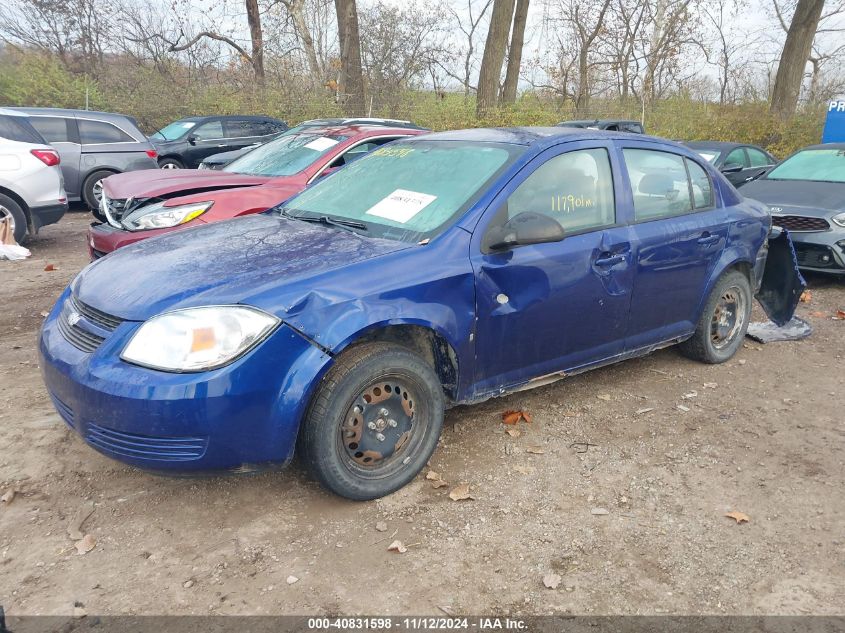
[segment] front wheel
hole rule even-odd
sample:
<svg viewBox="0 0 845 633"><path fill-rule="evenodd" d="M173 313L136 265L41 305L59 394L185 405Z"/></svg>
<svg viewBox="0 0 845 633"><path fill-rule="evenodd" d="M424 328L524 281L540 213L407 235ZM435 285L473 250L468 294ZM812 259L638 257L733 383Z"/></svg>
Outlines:
<svg viewBox="0 0 845 633"><path fill-rule="evenodd" d="M159 168L162 169L183 169L184 167L183 163L178 160L174 158L167 158L158 160Z"/></svg>
<svg viewBox="0 0 845 633"><path fill-rule="evenodd" d="M382 343L370 343L353 348L341 355L322 381L306 415L300 437L300 452L313 476L325 487L338 495L355 500L369 500L384 496L406 485L422 470L436 447L444 419L445 399L439 379L431 367L415 353L401 346Z"/></svg>
<svg viewBox="0 0 845 633"><path fill-rule="evenodd" d="M723 275L712 290L695 332L692 337L680 345L681 352L689 358L711 364L722 363L732 358L743 342L748 327L752 305L752 293L748 278L737 270Z"/></svg>

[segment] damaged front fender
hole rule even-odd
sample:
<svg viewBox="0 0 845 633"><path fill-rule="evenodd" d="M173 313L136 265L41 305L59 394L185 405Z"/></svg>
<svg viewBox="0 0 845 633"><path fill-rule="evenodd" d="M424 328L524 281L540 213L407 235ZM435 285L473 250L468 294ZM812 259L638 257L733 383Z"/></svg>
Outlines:
<svg viewBox="0 0 845 633"><path fill-rule="evenodd" d="M778 326L783 326L791 320L807 284L799 270L796 252L787 231L778 227L773 227L768 238L768 252L756 297L770 319Z"/></svg>

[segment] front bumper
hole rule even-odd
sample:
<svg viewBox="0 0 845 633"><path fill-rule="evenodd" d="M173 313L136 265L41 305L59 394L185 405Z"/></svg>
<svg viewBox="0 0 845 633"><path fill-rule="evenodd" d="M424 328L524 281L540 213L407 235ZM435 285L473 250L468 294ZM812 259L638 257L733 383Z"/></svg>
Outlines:
<svg viewBox="0 0 845 633"><path fill-rule="evenodd" d="M148 470L176 472L247 471L269 464L284 464L291 458L299 425L313 389L332 359L284 324L248 354L226 367L207 372L175 374L138 367L120 360L119 354L141 323L124 321L109 332L83 311L74 327L58 320L67 318L69 309L64 306L70 294L66 289L45 322L40 335L39 350L43 378L58 414L92 447L113 459ZM91 352L84 351L65 334L70 326L105 339Z"/></svg>
<svg viewBox="0 0 845 633"><path fill-rule="evenodd" d="M30 207L29 209L34 233L44 226L56 223L64 216L67 211L69 206L67 201L49 205Z"/></svg>
<svg viewBox="0 0 845 633"><path fill-rule="evenodd" d="M89 255L92 260L98 259L120 248L143 240L161 235L165 235L175 230L197 225L192 223L175 227L133 232L116 228L108 224L93 224L88 228L87 242Z"/></svg>
<svg viewBox="0 0 845 633"><path fill-rule="evenodd" d="M837 228L826 231L810 232L802 232L792 231L790 234L797 254L799 267L803 270L840 274L845 274L845 229Z"/></svg>

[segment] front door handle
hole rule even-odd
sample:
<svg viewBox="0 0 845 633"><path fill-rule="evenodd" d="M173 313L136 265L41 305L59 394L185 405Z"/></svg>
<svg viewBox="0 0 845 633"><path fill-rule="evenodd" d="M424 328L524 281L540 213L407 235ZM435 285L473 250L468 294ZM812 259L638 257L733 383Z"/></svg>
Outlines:
<svg viewBox="0 0 845 633"><path fill-rule="evenodd" d="M610 267L625 261L625 256L621 254L615 255L610 255L596 259L593 263L597 266L606 267Z"/></svg>
<svg viewBox="0 0 845 633"><path fill-rule="evenodd" d="M717 243L721 239L719 235L713 235L708 232L704 232L702 236L697 239L697 243L703 245L711 245Z"/></svg>

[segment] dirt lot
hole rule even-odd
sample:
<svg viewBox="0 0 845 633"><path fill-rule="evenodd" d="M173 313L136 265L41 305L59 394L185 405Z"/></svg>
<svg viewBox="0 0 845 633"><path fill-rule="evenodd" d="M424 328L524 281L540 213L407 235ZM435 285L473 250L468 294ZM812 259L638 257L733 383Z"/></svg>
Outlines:
<svg viewBox="0 0 845 633"><path fill-rule="evenodd" d="M806 341L745 346L734 360L720 367L693 363L670 349L540 389L448 412L443 439L430 464L451 486L468 482L475 500L451 501L448 487L436 489L421 476L404 490L377 502L353 503L331 496L306 479L298 467L257 476L204 479L161 478L123 466L95 453L68 429L51 407L37 367L36 338L43 314L87 259L84 238L88 217L79 211L41 232L27 262L0 262L0 386L0 493L17 487L18 497L0 509L0 602L10 614L72 614L76 605L91 614L306 614L581 613L842 614L845 585L845 434L843 362L845 355L845 322L829 318L845 305L845 282L812 276L812 300L798 309L817 331ZM82 529L97 539L93 550L81 556L67 532L75 515L90 501L96 507ZM520 438L507 435L500 416L505 409L528 410L534 422L519 424ZM562 578L557 589L545 588L542 577L553 572ZM395 538L409 546L404 554L386 551ZM751 520L741 525L723 515L743 511Z"/></svg>

